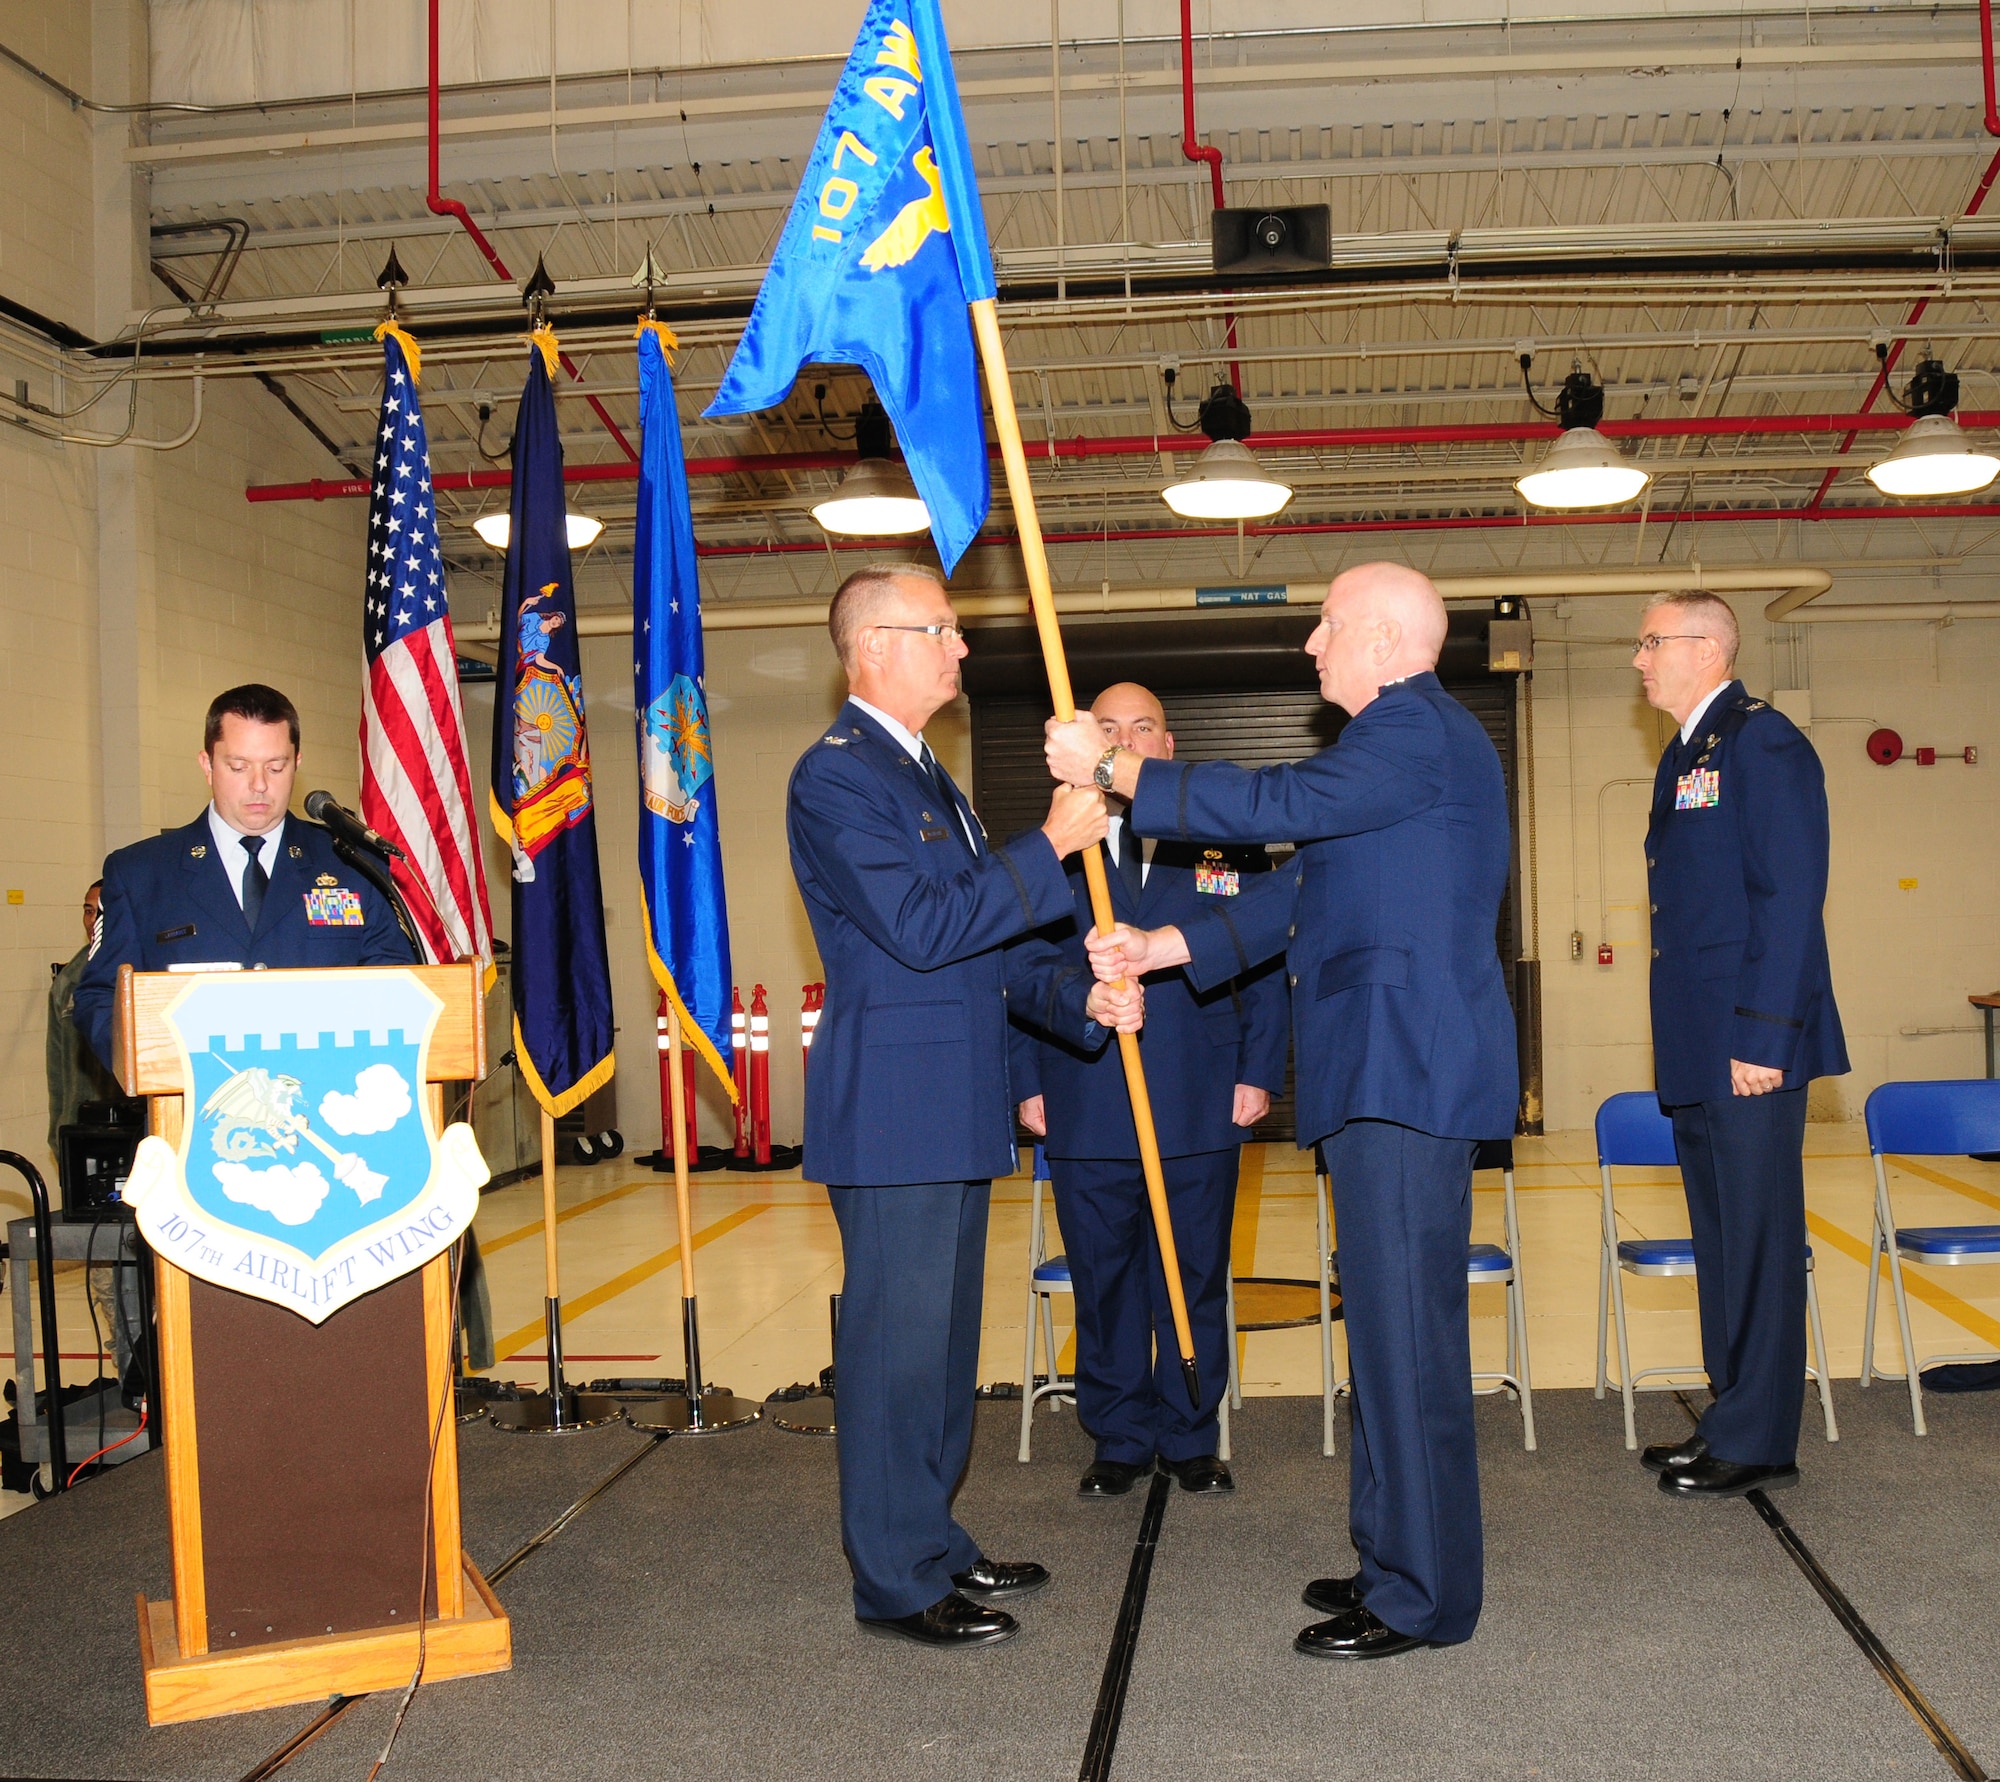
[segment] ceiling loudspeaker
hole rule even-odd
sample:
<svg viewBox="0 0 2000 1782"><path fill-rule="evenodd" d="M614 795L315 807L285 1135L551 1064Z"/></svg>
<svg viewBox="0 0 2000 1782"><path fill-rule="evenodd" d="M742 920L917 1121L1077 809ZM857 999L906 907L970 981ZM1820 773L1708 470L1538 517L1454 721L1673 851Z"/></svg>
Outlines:
<svg viewBox="0 0 2000 1782"><path fill-rule="evenodd" d="M1213 271L1232 275L1327 270L1331 255L1331 221L1329 205L1315 205L1283 208L1227 208L1211 212Z"/></svg>

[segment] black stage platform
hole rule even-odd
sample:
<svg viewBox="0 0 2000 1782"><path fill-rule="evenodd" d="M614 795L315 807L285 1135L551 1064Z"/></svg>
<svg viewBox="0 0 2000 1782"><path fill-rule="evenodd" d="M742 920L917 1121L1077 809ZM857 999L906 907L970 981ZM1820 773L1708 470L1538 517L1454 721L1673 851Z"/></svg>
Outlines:
<svg viewBox="0 0 2000 1782"><path fill-rule="evenodd" d="M1235 1499L1168 1498L1110 1773L1120 1778L1702 1778L1974 1776L2000 1753L1991 1614L2000 1580L2000 1398L1933 1398L1930 1437L1915 1439L1899 1389L1839 1387L1842 1442L1828 1449L1808 1416L1802 1486L1770 1501L1865 1628L1845 1627L1753 1504L1687 1505L1664 1499L1621 1446L1618 1404L1573 1391L1539 1395L1540 1454L1524 1454L1510 1406L1480 1401L1488 1554L1486 1617L1470 1645L1356 1667L1295 1656L1302 1581L1344 1565L1344 1460L1319 1457L1316 1400L1252 1400L1236 1420ZM477 1562L493 1570L632 1455L644 1457L507 1573L497 1588L514 1621L515 1670L421 1691L384 1778L1065 1778L1079 1775L1146 1498L1083 1506L1072 1489L1087 1452L1070 1413L1039 1418L1034 1464L1016 1463L1014 1406L985 1405L961 1514L997 1556L1045 1559L1057 1582L1022 1608L1025 1633L1008 1647L950 1657L866 1637L853 1626L837 1539L833 1444L764 1430L657 1444L621 1428L552 1441L463 1431L467 1542ZM160 1465L151 1457L0 1524L0 1776L363 1782L389 1728L393 1697L363 1698L274 1773L259 1766L315 1716L300 1707L151 1732L144 1725L132 1593L168 1593ZM1869 1628L1969 1754L1942 1752L1856 1641ZM1687 1427L1671 1396L1643 1402L1642 1436L1661 1440Z"/></svg>

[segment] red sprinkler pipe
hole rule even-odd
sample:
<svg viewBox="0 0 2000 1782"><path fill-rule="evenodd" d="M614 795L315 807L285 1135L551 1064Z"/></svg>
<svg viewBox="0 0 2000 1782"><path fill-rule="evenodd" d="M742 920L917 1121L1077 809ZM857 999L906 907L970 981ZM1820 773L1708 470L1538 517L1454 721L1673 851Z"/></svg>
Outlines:
<svg viewBox="0 0 2000 1782"><path fill-rule="evenodd" d="M444 198L440 191L440 0L428 0L428 70L427 121L428 173L427 206L432 214L456 218L501 280L512 283L512 273L461 201ZM595 395L587 397L588 403L627 457L636 466L638 453ZM582 383L582 375L567 353L559 354L560 362L573 380Z"/></svg>
<svg viewBox="0 0 2000 1782"><path fill-rule="evenodd" d="M1220 150L1212 145L1199 144L1196 139L1193 62L1192 0L1181 0L1180 14L1183 115L1183 153L1188 160L1207 163L1211 179L1213 208L1218 211L1227 208ZM1233 311L1224 310L1228 347L1235 349L1238 344L1236 319ZM1230 364L1231 386L1241 395L1241 379L1239 365L1233 359Z"/></svg>

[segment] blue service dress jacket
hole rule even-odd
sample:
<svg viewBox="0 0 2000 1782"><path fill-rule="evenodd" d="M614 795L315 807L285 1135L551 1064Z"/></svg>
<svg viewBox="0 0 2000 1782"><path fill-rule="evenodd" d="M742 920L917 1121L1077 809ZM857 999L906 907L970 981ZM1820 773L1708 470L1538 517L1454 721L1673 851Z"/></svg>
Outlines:
<svg viewBox="0 0 2000 1782"><path fill-rule="evenodd" d="M1179 967L1146 975L1146 1021L1139 1041L1162 1156L1185 1156L1233 1148L1249 1137L1232 1119L1236 1083L1282 1093L1289 1034L1288 1001L1281 964L1273 962L1203 991ZM1017 945L1009 1007L1014 1027L1014 1091L1017 1101L1041 1093L1045 1102L1047 1155L1058 1158L1137 1159L1139 1152L1120 1053L1108 1029L1088 1048L1065 1037L1085 1027L1084 1000L1093 982L1083 941L1093 922L1080 857L1067 863L1075 914ZM1114 912L1120 921L1143 928L1191 922L1204 910L1241 897L1244 886L1271 874L1271 858L1260 849L1229 849L1163 840L1157 846L1137 902L1116 870L1108 875ZM1127 825L1122 845L1140 845Z"/></svg>
<svg viewBox="0 0 2000 1782"><path fill-rule="evenodd" d="M113 1065L112 1029L119 968L125 964L147 972L209 964L280 968L410 964L412 951L387 901L364 877L338 858L325 828L288 812L257 926L253 934L215 847L206 810L190 824L117 850L105 860L100 930L76 993L74 1017L100 1058Z"/></svg>
<svg viewBox="0 0 2000 1782"><path fill-rule="evenodd" d="M1502 1139L1515 1131L1518 1092L1516 1036L1495 934L1511 862L1504 776L1496 751L1477 720L1428 672L1389 685L1344 727L1336 743L1303 762L1259 768L1149 760L1142 765L1131 816L1146 834L1219 842L1296 841L1294 862L1184 926L1196 985L1217 985L1282 952L1286 956L1294 1027L1298 1142L1303 1149L1357 1119L1387 1120L1441 1138Z"/></svg>
<svg viewBox="0 0 2000 1782"><path fill-rule="evenodd" d="M1062 863L1038 828L993 849L963 795L947 810L921 767L878 723L850 702L797 763L788 788L788 834L793 871L818 945L827 987L806 1084L804 1175L839 1187L980 1180L1011 1174L1017 1165L1009 1073L1005 942L1068 913L1073 905Z"/></svg>
<svg viewBox="0 0 2000 1782"><path fill-rule="evenodd" d="M1829 872L1829 822L1823 768L1811 744L1791 720L1733 680L1713 699L1686 746L1675 736L1658 766L1646 847L1652 924L1651 1001L1657 1092L1666 1107L1731 1097L1730 1059L1784 1071L1784 1090L1849 1069L1831 978L1823 912Z"/></svg>

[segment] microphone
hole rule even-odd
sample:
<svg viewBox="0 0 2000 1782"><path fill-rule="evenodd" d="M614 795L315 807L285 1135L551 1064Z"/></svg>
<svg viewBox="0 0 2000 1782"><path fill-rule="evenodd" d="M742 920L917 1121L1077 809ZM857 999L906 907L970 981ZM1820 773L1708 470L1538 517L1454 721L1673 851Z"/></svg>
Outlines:
<svg viewBox="0 0 2000 1782"><path fill-rule="evenodd" d="M337 838L385 857L406 861L407 857L398 846L369 827L358 816L341 805L326 790L314 790L305 797L304 806L307 815L330 830Z"/></svg>

